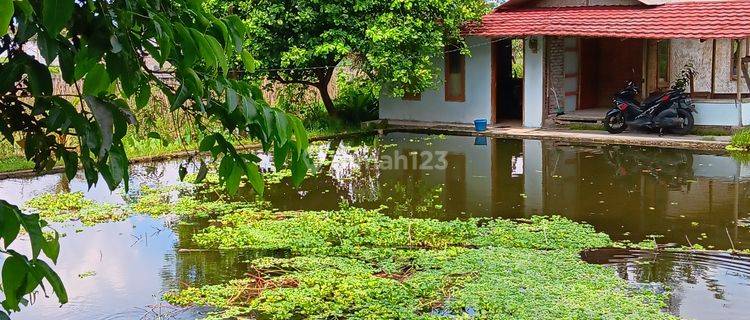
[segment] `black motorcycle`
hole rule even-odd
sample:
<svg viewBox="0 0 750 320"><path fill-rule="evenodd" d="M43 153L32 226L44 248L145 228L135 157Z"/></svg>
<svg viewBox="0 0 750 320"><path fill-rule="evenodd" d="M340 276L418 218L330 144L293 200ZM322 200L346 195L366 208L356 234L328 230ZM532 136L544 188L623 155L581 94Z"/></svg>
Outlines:
<svg viewBox="0 0 750 320"><path fill-rule="evenodd" d="M665 130L672 133L684 135L692 131L694 124L693 112L696 112L693 102L682 86L675 86L671 89L663 93L653 94L641 103L637 101L638 88L632 81L627 84L626 88L616 95L614 99L615 107L608 112L604 120L604 125L607 131L614 134L621 133L629 127L635 129L664 132Z"/></svg>

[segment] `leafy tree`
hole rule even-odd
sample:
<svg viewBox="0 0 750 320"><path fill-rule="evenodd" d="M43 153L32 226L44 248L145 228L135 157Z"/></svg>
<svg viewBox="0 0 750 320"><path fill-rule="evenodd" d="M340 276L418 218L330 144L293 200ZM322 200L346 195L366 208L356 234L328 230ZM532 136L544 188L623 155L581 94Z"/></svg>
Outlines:
<svg viewBox="0 0 750 320"><path fill-rule="evenodd" d="M257 192L263 193L263 181L254 155L236 150L228 137L238 134L258 139L266 149L274 148L277 166L289 162L296 184L302 180L311 164L306 153L307 136L300 120L264 103L259 89L232 76L231 69L254 68L256 63L244 47L246 43L246 27L236 15L219 18L204 10L200 0L87 0L0 0L0 134L6 140L23 146L27 158L35 163L35 170L44 171L61 162L70 180L82 166L89 188L102 178L112 191L121 184L128 188L128 159L121 140L129 130L138 124L131 107L140 108L148 103L154 88L169 97L172 112L186 113L204 135L199 148L220 159L219 174L228 191L236 192L243 175ZM25 295L48 282L62 304L68 300L59 276L41 258L41 252L55 263L59 250L57 236L45 237L41 231L48 226L38 215L26 215L9 203L0 200L0 238L4 239L0 253L6 255L2 268L3 307L7 312L18 311ZM9 248L23 227L31 239L31 256L27 257ZM50 64L58 64L61 79L75 90L76 94L62 94L54 89ZM27 52L34 45L38 46L43 62ZM199 179L205 178L205 164L201 165ZM9 316L0 311L0 320Z"/></svg>
<svg viewBox="0 0 750 320"><path fill-rule="evenodd" d="M301 0L209 0L206 5L216 12L234 12L246 22L251 41L249 47L252 53L260 58L260 66L257 73L270 79L285 84L293 83L304 84L318 89L324 104L329 114L335 115L336 111L327 88L337 65L344 61L352 62L396 96L401 96L406 92L419 92L436 84L436 69L433 58L443 54L446 44L456 44L460 49L466 46L459 33L463 24L479 20L489 9L483 0Z"/></svg>

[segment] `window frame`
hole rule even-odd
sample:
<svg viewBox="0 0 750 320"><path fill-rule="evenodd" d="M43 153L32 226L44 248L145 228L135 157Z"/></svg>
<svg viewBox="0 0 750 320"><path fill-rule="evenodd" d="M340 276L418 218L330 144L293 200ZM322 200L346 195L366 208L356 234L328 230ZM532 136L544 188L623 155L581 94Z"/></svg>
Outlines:
<svg viewBox="0 0 750 320"><path fill-rule="evenodd" d="M669 88L671 85L671 77L670 73L671 67L671 40L658 40L656 44L656 48L655 52L656 58L656 88L661 89ZM659 57L661 52L660 47L662 43L666 44L666 73L664 76L664 82L661 81L660 72Z"/></svg>
<svg viewBox="0 0 750 320"><path fill-rule="evenodd" d="M460 49L454 46L447 46L444 57L445 85L445 101L456 102L465 102L466 94L466 87L465 83L466 77L466 59L465 55L461 54L460 51L455 51ZM449 78L451 74L452 56L451 58L453 52L458 52L458 57L460 57L460 64L461 68L460 77L460 94L456 96L451 95L451 87L450 83Z"/></svg>

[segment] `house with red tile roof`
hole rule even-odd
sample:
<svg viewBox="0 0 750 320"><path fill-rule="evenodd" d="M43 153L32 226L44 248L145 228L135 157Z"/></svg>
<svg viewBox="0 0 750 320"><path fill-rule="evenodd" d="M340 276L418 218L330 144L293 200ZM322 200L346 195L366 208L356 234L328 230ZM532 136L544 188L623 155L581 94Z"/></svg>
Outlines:
<svg viewBox="0 0 750 320"><path fill-rule="evenodd" d="M640 85L643 99L653 93L670 88L689 64L695 71L688 88L696 104L695 125L729 127L750 126L750 87L748 83L747 66L750 61L750 0L509 0L485 16L480 23L466 27L465 32L471 54L466 56L455 50L446 49L445 56L437 59L443 83L437 90L424 92L420 95L401 98L382 97L380 115L381 119L460 123L470 123L477 119L487 119L490 124L513 124L528 127L548 127L559 123L580 121L591 122L601 121L607 109L612 108L612 97L630 81Z"/></svg>

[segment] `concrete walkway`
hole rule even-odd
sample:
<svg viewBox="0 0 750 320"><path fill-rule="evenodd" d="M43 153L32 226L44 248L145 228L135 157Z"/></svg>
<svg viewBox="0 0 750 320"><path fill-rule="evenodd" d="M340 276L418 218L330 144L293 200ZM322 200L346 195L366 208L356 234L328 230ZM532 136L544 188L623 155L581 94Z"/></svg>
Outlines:
<svg viewBox="0 0 750 320"><path fill-rule="evenodd" d="M691 135L681 136L665 134L661 136L657 133L626 132L619 134L611 134L605 131L591 130L543 129L537 129L517 127L490 127L484 132L475 132L472 125L425 122L401 121L388 120L388 131L395 131L438 132L446 134L481 136L487 136L501 138L528 139L550 140L580 143L607 144L629 145L715 151L723 151L730 141L731 137L727 136L701 136Z"/></svg>

